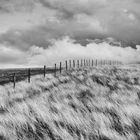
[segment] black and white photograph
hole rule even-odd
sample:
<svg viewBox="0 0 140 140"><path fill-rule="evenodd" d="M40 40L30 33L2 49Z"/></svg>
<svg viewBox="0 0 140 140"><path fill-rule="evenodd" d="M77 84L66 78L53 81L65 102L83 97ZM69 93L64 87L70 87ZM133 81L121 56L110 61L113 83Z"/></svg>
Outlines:
<svg viewBox="0 0 140 140"><path fill-rule="evenodd" d="M140 0L0 0L0 140L140 140Z"/></svg>

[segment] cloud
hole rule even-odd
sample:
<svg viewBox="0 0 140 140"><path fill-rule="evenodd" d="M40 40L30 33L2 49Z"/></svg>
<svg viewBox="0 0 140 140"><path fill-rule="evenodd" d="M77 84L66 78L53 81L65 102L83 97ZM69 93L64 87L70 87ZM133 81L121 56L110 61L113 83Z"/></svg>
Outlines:
<svg viewBox="0 0 140 140"><path fill-rule="evenodd" d="M47 47L49 48L45 48L38 46L32 45L29 49L25 51L17 49L13 49L12 47L0 45L0 66L1 68L10 67L31 67L38 66L43 67L41 66L46 65L48 67L53 67L55 63L59 64L60 60L64 63L65 60L74 59L97 59L102 60L100 59L107 60L117 60L121 61L125 63L135 63L140 62L140 45L139 47L138 45L136 50L131 48L132 47L123 48L110 45L109 44L105 42L101 42L97 44L93 41L89 43L85 46L83 46L75 41L75 40L69 38L69 37L65 37L61 39L54 39L50 41L51 43L52 44Z"/></svg>
<svg viewBox="0 0 140 140"><path fill-rule="evenodd" d="M29 56L35 57L36 56L41 58L46 55L37 55L32 56L29 52L33 49L40 51L46 52L50 50L49 48L52 46L52 50L54 48L51 40L61 40L66 36L68 36L75 41L70 45L65 42L65 44L71 46L71 49L69 47L69 51L71 50L79 44L81 51L78 50L81 54L84 46L88 48L92 41L97 38L102 39L109 37L113 37L117 39L117 40L124 41L127 45L124 46L130 46L134 47L134 45L140 44L140 14L139 7L140 9L140 4L138 0L100 0L62 0L0 0L0 15L1 19L0 26L0 44L11 49L16 50L24 54L28 54L27 58L31 58ZM124 56L126 51L129 55L133 58L134 54L137 57L137 53L130 55L129 49L134 52L138 50L132 50L128 47L123 50ZM101 45L106 46L108 49L108 44L100 44L102 45L93 44L93 46L99 46L96 48L99 52L98 47L104 50ZM13 60L16 64L17 62L15 58L11 59L1 59L3 62ZM116 56L115 52L110 52L115 56ZM107 52L109 56L111 55L109 52ZM65 48L63 44L61 45ZM59 41L56 42L59 43ZM63 56L63 54L60 55Z"/></svg>
<svg viewBox="0 0 140 140"><path fill-rule="evenodd" d="M74 43L75 41L67 37L61 40L54 40L53 46L50 47L46 49L41 48L37 46L32 46L32 47L29 52L30 52L29 65L42 65L47 64L47 66L54 66L54 63L58 63L57 64L61 61L64 62L64 60L75 59L97 59L102 60L100 59L113 60L118 60L124 62L124 63L139 62L140 58L140 54L139 56L140 50L140 46L136 46L139 48L136 50L135 50L130 47L124 48L112 46L104 42L97 44L93 42L86 45L86 47L81 45L82 44Z"/></svg>
<svg viewBox="0 0 140 140"><path fill-rule="evenodd" d="M72 18L74 15L79 14L84 14L82 13L89 15L93 15L93 13L100 9L104 7L106 3L106 0L79 0L75 1L73 0L69 1L65 0L39 0L43 5L44 6L54 9L58 11L58 15L64 18Z"/></svg>
<svg viewBox="0 0 140 140"><path fill-rule="evenodd" d="M11 47L16 48L23 50L27 50L31 47L29 46L39 46L45 48L47 48L50 44L50 40L53 39L60 39L64 37L65 36L69 36L74 39L78 42L82 44L82 41L84 43L88 38L91 39L101 35L98 34L102 33L102 37L104 33L105 32L101 25L99 21L90 17L86 15L77 15L74 20L68 21L60 22L54 19L52 20L49 19L46 24L35 26L29 29L24 30L18 29L14 29L7 31L7 32L0 35L0 43L11 46ZM81 20L84 19L86 20ZM76 18L76 22L75 20ZM93 31L94 29L94 33Z"/></svg>
<svg viewBox="0 0 140 140"><path fill-rule="evenodd" d="M13 33L14 32L12 28L16 28L16 24L22 28L22 22L29 30L21 31L21 37L16 40L27 40L25 38L30 38L29 41L25 41L26 44L40 46L40 45L35 42L43 42L44 35L47 39L53 38L62 37L66 35L71 37L84 44L88 38L89 39L108 37L112 36L120 40L124 40L127 42L133 42L133 44L140 44L140 13L139 9L140 7L140 3L136 0L124 0L126 1L118 0L75 0L68 1L66 0L30 0L32 1L24 0L11 0L10 2L2 0L1 3L2 10L5 6L5 9L11 11L16 11L20 10L22 12L18 16L15 14L9 15L15 20L13 24L11 17L11 24L6 22L9 18L5 15L5 20L3 17L3 25L0 24L2 28L9 28L5 36L7 36L7 41L11 34L11 28ZM29 18L24 18L24 22L21 17L27 17ZM47 44L42 43L42 47ZM9 40L9 45L11 42ZM32 10L32 12L28 11ZM32 38L29 36L33 36ZM34 43L32 43L34 39ZM24 12L29 12L27 13ZM21 22L18 21L23 21Z"/></svg>
<svg viewBox="0 0 140 140"><path fill-rule="evenodd" d="M0 3L0 12L2 12L6 13L4 12L8 13L18 11L24 11L25 12L30 11L34 8L35 0L29 0L31 1L27 0L1 0Z"/></svg>
<svg viewBox="0 0 140 140"><path fill-rule="evenodd" d="M102 32L100 33L101 30L99 28L99 33L101 34L106 34L106 36L111 36L115 37L119 39L130 41L130 42L135 40L138 44L140 39L139 37L140 35L140 26L139 28L140 20L139 21L140 11L139 13L140 4L135 0L124 0L126 1L118 0L113 0L115 1L109 0L76 0L78 1L73 0L69 1L65 0L40 0L43 6L51 8L56 10L57 12L56 16L61 20L69 20L70 22L74 19L76 23L78 19L79 18L76 17L81 16L81 22L83 21L87 22L87 26L89 24L95 20L99 22L102 30ZM85 18L87 16L94 20L90 22ZM123 13L124 9L127 9L127 13ZM97 30L91 28L92 32L97 31ZM85 17L84 16L82 18L82 15L87 15Z"/></svg>

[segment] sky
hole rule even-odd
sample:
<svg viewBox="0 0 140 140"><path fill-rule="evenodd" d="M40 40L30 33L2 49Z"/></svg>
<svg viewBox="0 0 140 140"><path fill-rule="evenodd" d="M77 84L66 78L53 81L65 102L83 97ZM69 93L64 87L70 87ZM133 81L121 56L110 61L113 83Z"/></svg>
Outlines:
<svg viewBox="0 0 140 140"><path fill-rule="evenodd" d="M140 60L139 54L140 52L139 46L140 42L140 0L0 0L0 67L9 67L31 65L41 65L45 64L52 65L55 61L79 57L83 58L84 57L110 59L119 59L123 61L135 62ZM92 40L98 38L103 39L101 38L112 37L122 41L131 42L135 44L137 49L133 49L129 46L126 48L118 48L111 46L104 42L100 44L97 44L93 42L87 42L87 40ZM106 52L106 55L103 53Z"/></svg>

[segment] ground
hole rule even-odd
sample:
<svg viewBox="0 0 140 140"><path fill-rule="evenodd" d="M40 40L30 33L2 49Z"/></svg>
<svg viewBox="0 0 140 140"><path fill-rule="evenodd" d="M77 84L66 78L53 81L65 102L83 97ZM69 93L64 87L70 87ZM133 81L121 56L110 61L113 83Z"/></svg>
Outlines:
<svg viewBox="0 0 140 140"><path fill-rule="evenodd" d="M56 77L52 74L47 74L45 78L40 75L32 77L30 85L26 80L17 83L15 89L13 89L13 84L8 84L0 87L0 140L140 140L140 66L132 65L126 65L124 66L107 66L81 69L77 70L70 70L61 74L57 73Z"/></svg>

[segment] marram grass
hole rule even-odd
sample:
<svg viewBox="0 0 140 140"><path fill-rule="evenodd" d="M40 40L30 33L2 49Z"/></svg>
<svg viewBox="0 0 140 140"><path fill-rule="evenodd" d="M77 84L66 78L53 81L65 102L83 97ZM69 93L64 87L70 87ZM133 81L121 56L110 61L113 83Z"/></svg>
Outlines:
<svg viewBox="0 0 140 140"><path fill-rule="evenodd" d="M139 140L140 138L140 70L138 66L121 67L100 67L91 69L71 70L66 73L58 74L56 78L52 74L47 75L45 79L41 76L33 76L29 85L26 81L18 82L14 90L12 84L5 85L0 87L0 140Z"/></svg>

